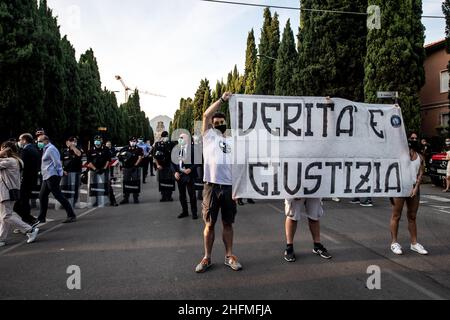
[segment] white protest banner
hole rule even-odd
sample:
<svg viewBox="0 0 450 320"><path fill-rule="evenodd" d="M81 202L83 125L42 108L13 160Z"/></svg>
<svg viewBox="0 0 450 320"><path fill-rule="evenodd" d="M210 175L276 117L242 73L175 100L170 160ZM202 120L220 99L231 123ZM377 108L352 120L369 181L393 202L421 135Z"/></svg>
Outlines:
<svg viewBox="0 0 450 320"><path fill-rule="evenodd" d="M235 95L230 100L231 121L233 140L233 195L238 198L271 199L333 197L407 197L411 193L415 180L410 160L406 134L400 107L393 105L363 104L337 98L305 97L287 97Z"/></svg>

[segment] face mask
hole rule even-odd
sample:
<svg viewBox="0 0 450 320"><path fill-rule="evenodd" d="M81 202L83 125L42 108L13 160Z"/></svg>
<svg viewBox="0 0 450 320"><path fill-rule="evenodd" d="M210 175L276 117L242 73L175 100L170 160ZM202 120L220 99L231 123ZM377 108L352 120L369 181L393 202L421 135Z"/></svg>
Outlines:
<svg viewBox="0 0 450 320"><path fill-rule="evenodd" d="M410 149L411 149L417 152L418 151L420 150L420 146L418 141L416 140L409 140L409 145Z"/></svg>
<svg viewBox="0 0 450 320"><path fill-rule="evenodd" d="M138 140L138 143L141 144L145 141L142 140Z"/></svg>
<svg viewBox="0 0 450 320"><path fill-rule="evenodd" d="M22 143L18 142L17 145L19 149L22 149L24 146Z"/></svg>
<svg viewBox="0 0 450 320"><path fill-rule="evenodd" d="M94 142L94 144L96 147L100 147L101 145L101 141L98 141L98 140Z"/></svg>
<svg viewBox="0 0 450 320"><path fill-rule="evenodd" d="M214 128L217 130L218 130L223 134L225 133L227 129L227 125L224 124L224 125L215 126Z"/></svg>
<svg viewBox="0 0 450 320"><path fill-rule="evenodd" d="M169 138L167 137L162 139L164 143L165 142L169 142Z"/></svg>
<svg viewBox="0 0 450 320"><path fill-rule="evenodd" d="M38 142L37 147L38 145L38 148L42 150L43 148L44 150L45 144L42 142Z"/></svg>
<svg viewBox="0 0 450 320"><path fill-rule="evenodd" d="M136 145L136 142L130 142L130 146L133 147L137 146Z"/></svg>
<svg viewBox="0 0 450 320"><path fill-rule="evenodd" d="M184 146L186 144L184 140L185 139L180 138L178 141L178 143L182 146Z"/></svg>

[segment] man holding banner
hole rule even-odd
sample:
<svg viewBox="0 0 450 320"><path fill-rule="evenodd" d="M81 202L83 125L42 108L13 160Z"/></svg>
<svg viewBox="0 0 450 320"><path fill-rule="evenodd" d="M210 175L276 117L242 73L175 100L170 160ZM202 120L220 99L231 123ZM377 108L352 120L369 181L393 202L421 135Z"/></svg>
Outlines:
<svg viewBox="0 0 450 320"><path fill-rule="evenodd" d="M233 182L232 177L232 142L232 138L226 136L227 127L226 116L222 113L218 112L222 104L227 102L231 98L231 93L227 92L216 102L207 109L203 116L203 126L202 130L203 134L204 162L204 178L205 184L203 196L203 218L205 222L204 236L205 256L195 269L196 273L203 273L212 265L211 260L212 249L215 237L215 225L218 219L219 211L221 211L223 227L223 239L226 251L225 264L235 271L241 270L242 266L238 261L237 257L233 255L233 223L235 222L236 210L236 203L232 196L232 186Z"/></svg>
<svg viewBox="0 0 450 320"><path fill-rule="evenodd" d="M320 243L320 227L319 220L323 213L320 198L344 198L409 197L416 178L411 175L411 164L405 129L400 108L396 105L384 105L357 103L342 99L333 99L321 97L286 97L235 95L230 98L231 126L233 130L232 152L234 156L232 171L233 198L273 199L286 199L286 234L288 245L285 258L289 261L294 261L293 241L297 223L301 213L308 216L315 246L313 252L325 258L331 257Z"/></svg>
<svg viewBox="0 0 450 320"><path fill-rule="evenodd" d="M285 226L286 230L286 235L287 245L284 257L287 262L295 262L296 258L294 250L294 237L297 229L298 221L300 221L302 215L306 215L308 220L310 229L314 244L313 253L318 255L325 259L331 259L332 257L321 243L320 232L320 219L324 213L322 203L322 199L316 198L306 198L302 199L285 199L286 222Z"/></svg>

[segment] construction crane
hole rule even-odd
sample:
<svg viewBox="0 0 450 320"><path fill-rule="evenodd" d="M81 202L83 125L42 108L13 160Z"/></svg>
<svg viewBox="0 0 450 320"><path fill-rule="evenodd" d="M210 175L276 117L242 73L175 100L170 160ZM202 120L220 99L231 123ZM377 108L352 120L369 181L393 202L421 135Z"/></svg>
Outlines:
<svg viewBox="0 0 450 320"><path fill-rule="evenodd" d="M124 87L125 93L125 103L128 102L130 91L135 91L128 86L127 86L125 82L121 76L117 75L116 77L115 75L115 79L121 82L122 86ZM166 96L159 94L153 93L148 91L144 91L136 89L140 94L144 94L158 97L165 98L166 98Z"/></svg>

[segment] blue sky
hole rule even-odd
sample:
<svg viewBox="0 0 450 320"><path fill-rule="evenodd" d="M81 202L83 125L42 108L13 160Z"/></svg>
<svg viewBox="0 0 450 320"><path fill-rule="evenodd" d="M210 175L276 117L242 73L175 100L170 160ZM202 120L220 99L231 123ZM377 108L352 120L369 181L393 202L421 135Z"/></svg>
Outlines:
<svg viewBox="0 0 450 320"><path fill-rule="evenodd" d="M98 60L103 85L110 90L119 90L118 97L119 103L124 101L122 86L114 79L114 75L121 75L129 86L165 95L167 99L143 95L141 97L142 107L150 118L160 115L173 116L177 108L181 97L193 96L202 78L208 78L213 88L217 80L224 79L236 63L241 71L244 65L247 32L254 28L258 42L262 23L263 8L234 6L202 2L197 0L48 0L48 4L59 18L62 36L67 34L79 55L92 46ZM445 38L445 20L425 19L427 43ZM281 27L289 18L296 34L299 26L299 12L290 10L279 10ZM424 15L441 15L441 0L424 0ZM297 7L299 0L245 0L243 2Z"/></svg>

